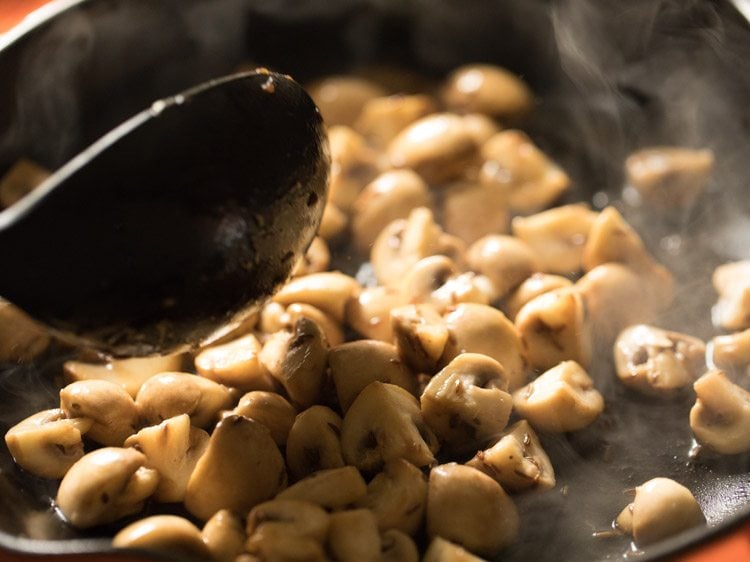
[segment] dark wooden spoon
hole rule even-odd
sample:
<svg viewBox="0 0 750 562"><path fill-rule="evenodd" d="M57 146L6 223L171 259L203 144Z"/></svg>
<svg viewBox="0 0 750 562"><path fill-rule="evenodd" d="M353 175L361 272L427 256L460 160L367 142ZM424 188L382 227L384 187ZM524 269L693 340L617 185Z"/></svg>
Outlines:
<svg viewBox="0 0 750 562"><path fill-rule="evenodd" d="M223 325L247 314L287 279L295 263L313 238L322 214L327 187L328 155L321 117L313 102L300 86L288 76L258 71L212 81L156 103L110 132L58 170L29 196L0 214L0 295L63 335L112 355L141 355L174 350L207 337Z"/></svg>

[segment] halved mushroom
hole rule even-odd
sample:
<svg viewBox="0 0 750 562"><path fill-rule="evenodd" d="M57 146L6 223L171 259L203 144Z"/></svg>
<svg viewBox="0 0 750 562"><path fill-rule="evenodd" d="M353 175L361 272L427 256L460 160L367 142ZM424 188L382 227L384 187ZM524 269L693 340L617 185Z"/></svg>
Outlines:
<svg viewBox="0 0 750 562"><path fill-rule="evenodd" d="M431 97L424 94L416 94L412 95L395 95L384 97L374 98L365 103L354 127L375 147L384 147L406 127L421 118L437 110L437 102Z"/></svg>
<svg viewBox="0 0 750 562"><path fill-rule="evenodd" d="M315 404L321 395L327 361L328 345L320 329L315 322L304 316L300 316L289 331L285 330L272 335L261 350L260 359L264 366L283 387L293 403L305 407Z"/></svg>
<svg viewBox="0 0 750 562"><path fill-rule="evenodd" d="M648 393L662 393L687 386L697 379L704 370L706 346L701 340L684 334L664 330L651 326L640 324L628 328L619 335L614 347L614 358L618 377L625 384L640 391Z"/></svg>
<svg viewBox="0 0 750 562"><path fill-rule="evenodd" d="M328 536L328 547L335 562L380 562L381 541L375 517L368 509L354 509L332 513L330 517L330 526Z"/></svg>
<svg viewBox="0 0 750 562"><path fill-rule="evenodd" d="M420 559L417 547L413 539L405 533L396 529L389 529L381 533L380 538L380 562L419 562Z"/></svg>
<svg viewBox="0 0 750 562"><path fill-rule="evenodd" d="M493 185L484 185L476 182L463 180L455 182L446 187L442 194L442 220L446 232L455 235L468 244L471 244L482 237L492 234L507 232L509 219L507 195L503 190Z"/></svg>
<svg viewBox="0 0 750 562"><path fill-rule="evenodd" d="M541 264L538 257L532 247L520 239L505 235L496 234L486 236L473 243L467 251L467 262L470 269L488 277L494 288L492 299L497 300L506 296L534 273L541 270Z"/></svg>
<svg viewBox="0 0 750 562"><path fill-rule="evenodd" d="M9 429L5 436L5 442L15 462L24 469L35 475L45 478L58 479L63 477L73 464L83 457L84 453L82 435L90 429L94 422L92 418L66 418L61 409L49 409L30 416Z"/></svg>
<svg viewBox="0 0 750 562"><path fill-rule="evenodd" d="M520 335L514 324L508 320L502 312L490 306L463 302L445 315L444 320L449 333L449 337L439 364L445 365L461 353L477 353L485 355L499 362L503 367L509 390L513 390L523 385L526 380L526 364Z"/></svg>
<svg viewBox="0 0 750 562"><path fill-rule="evenodd" d="M107 446L121 446L125 439L136 432L139 421L139 413L133 398L118 384L103 380L88 380L71 383L60 391L60 408L67 418L87 418L94 421L86 435L98 443Z"/></svg>
<svg viewBox="0 0 750 562"><path fill-rule="evenodd" d="M690 426L697 440L701 443L722 454L736 454L750 451L750 393L730 381L723 372L713 369L698 379L693 385L697 396L696 401L690 412Z"/></svg>
<svg viewBox="0 0 750 562"><path fill-rule="evenodd" d="M0 362L27 362L37 357L48 348L50 341L50 336L48 332L19 309L5 300L0 299Z"/></svg>
<svg viewBox="0 0 750 562"><path fill-rule="evenodd" d="M398 385L416 396L417 388L416 377L402 361L399 357L397 347L391 344L375 340L359 340L346 343L331 349L328 356L328 363L332 380L335 386L341 411L346 412L358 394L369 384L374 381L378 381Z"/></svg>
<svg viewBox="0 0 750 562"><path fill-rule="evenodd" d="M459 261L463 259L465 244L455 237L444 233L441 227L435 221L432 211L425 207L419 207L412 210L407 218L394 220L381 231L373 244L370 256L373 268L378 282L383 285L394 285L399 283L405 273L420 260L430 255L445 255Z"/></svg>
<svg viewBox="0 0 750 562"><path fill-rule="evenodd" d="M569 189L571 182L566 173L546 156L529 138L526 134L518 130L506 130L498 133L485 142L481 148L481 154L484 160L480 173L480 180L483 184L501 189L506 193L511 211L520 214L528 214L540 211L554 202Z"/></svg>
<svg viewBox="0 0 750 562"><path fill-rule="evenodd" d="M528 302L516 315L515 323L522 342L526 357L531 367L540 370L548 369L565 360L573 360L586 366L590 363L592 352L592 335L587 320L583 297L576 287L564 287L540 295Z"/></svg>
<svg viewBox="0 0 750 562"><path fill-rule="evenodd" d="M439 184L459 176L464 170L478 155L478 147L470 130L465 121L458 115L447 113L436 113L422 118L402 130L389 144L387 150L388 159L393 167L413 169L429 183Z"/></svg>
<svg viewBox="0 0 750 562"><path fill-rule="evenodd" d="M357 469L351 466L320 470L309 475L290 486L277 495L277 499L292 499L310 502L327 509L341 509L353 504L365 496L367 492L367 485Z"/></svg>
<svg viewBox="0 0 750 562"><path fill-rule="evenodd" d="M296 277L323 272L327 270L330 264L331 255L326 241L320 236L316 236L313 240L303 256L302 255L294 268L292 275Z"/></svg>
<svg viewBox="0 0 750 562"><path fill-rule="evenodd" d="M49 177L50 172L38 164L28 159L20 159L13 164L10 168L0 179L0 209L9 207L17 202L33 190Z"/></svg>
<svg viewBox="0 0 750 562"><path fill-rule="evenodd" d="M200 375L223 385L244 391L257 390L270 390L274 388L274 384L270 374L260 361L259 356L262 346L253 334L248 334L240 338L220 345L206 348L195 357L195 367Z"/></svg>
<svg viewBox="0 0 750 562"><path fill-rule="evenodd" d="M154 375L143 384L136 398L136 404L143 420L149 425L156 425L167 419L185 413L190 416L192 425L199 427L207 427L215 421L219 412L230 405L232 398L229 389L220 384L200 376L177 372L168 372Z"/></svg>
<svg viewBox="0 0 750 562"><path fill-rule="evenodd" d="M282 396L273 392L261 391L250 391L242 397L232 413L253 419L267 427L277 445L285 446L288 435L294 423L297 412L293 406Z"/></svg>
<svg viewBox="0 0 750 562"><path fill-rule="evenodd" d="M676 535L681 532L705 523L705 518L699 505L692 494L687 488L668 478L654 478L635 488L635 500L623 510L616 520L617 526L625 532L632 535L636 545L640 547L647 546L666 538Z"/></svg>
<svg viewBox="0 0 750 562"><path fill-rule="evenodd" d="M378 173L377 164L377 153L366 142L364 137L349 127L343 126L333 126L328 128L328 136L331 158L331 164L329 184L328 199L344 212L350 212L354 202L361 191Z"/></svg>
<svg viewBox="0 0 750 562"><path fill-rule="evenodd" d="M716 368L729 372L750 374L750 329L740 332L718 336L712 339L709 345L709 359Z"/></svg>
<svg viewBox="0 0 750 562"><path fill-rule="evenodd" d="M306 89L319 108L326 123L330 125L353 125L367 102L372 99L383 97L386 93L380 85L366 78L349 75L330 75L307 85Z"/></svg>
<svg viewBox="0 0 750 562"><path fill-rule="evenodd" d="M56 498L56 505L68 521L76 528L83 529L111 522L141 510L145 500L153 494L158 485L159 477L156 471L146 467L146 456L132 448L123 448L105 447L85 455L70 468L62 480Z"/></svg>
<svg viewBox="0 0 750 562"><path fill-rule="evenodd" d="M236 558L243 552L246 539L245 529L241 519L235 514L228 510L218 510L205 524L201 532L202 539L210 554L213 561L218 562L235 562Z"/></svg>
<svg viewBox="0 0 750 562"><path fill-rule="evenodd" d="M659 146L641 149L631 154L625 161L625 168L628 184L634 188L643 200L651 204L674 207L688 207L696 201L703 191L714 164L714 155L710 149L695 150L687 148L664 146Z"/></svg>
<svg viewBox="0 0 750 562"><path fill-rule="evenodd" d="M433 306L426 304L400 306L391 310L391 324L394 341L398 350L399 356L414 372L433 373L437 371L438 365L448 342L449 332L444 320Z"/></svg>
<svg viewBox="0 0 750 562"><path fill-rule="evenodd" d="M532 92L522 79L502 67L486 64L472 64L457 68L448 76L442 91L442 100L449 109L462 113L471 112L481 113L495 117L516 119L525 115L532 109L534 101Z"/></svg>
<svg viewBox="0 0 750 562"><path fill-rule="evenodd" d="M454 452L466 452L480 446L487 440L501 432L507 425L512 406L512 396L507 392L508 382L503 366L493 359L485 355L474 353L462 353L455 358L431 379L421 396L420 401L423 418L440 440L443 449Z"/></svg>
<svg viewBox="0 0 750 562"><path fill-rule="evenodd" d="M535 273L528 278L512 292L504 303L502 307L509 319L515 319L518 313L524 305L540 295L558 289L572 286L572 282L565 277L557 275L539 273Z"/></svg>
<svg viewBox="0 0 750 562"><path fill-rule="evenodd" d="M437 536L432 539L427 550L424 555L423 562L485 562L485 560L474 555L459 545L446 540L441 537Z"/></svg>
<svg viewBox="0 0 750 562"><path fill-rule="evenodd" d="M455 463L449 463L433 468L430 473L428 485L427 534L430 539L440 536L482 556L494 556L517 539L519 528L519 518L517 510L512 500L497 482L485 474L473 468Z"/></svg>
<svg viewBox="0 0 750 562"><path fill-rule="evenodd" d="M147 466L156 470L160 476L159 483L154 495L155 500L161 502L178 502L183 500L189 479L198 461L208 447L209 435L204 430L190 426L190 416L183 414L166 420L159 425L147 427L125 440L124 447L132 447L146 455Z"/></svg>
<svg viewBox="0 0 750 562"><path fill-rule="evenodd" d="M390 529L397 529L411 535L415 535L421 524L427 505L427 480L422 471L406 460L398 458L389 461L384 464L382 471L375 475L368 485L366 495L356 503L360 506L369 509L375 515L379 528L383 531Z"/></svg>
<svg viewBox="0 0 750 562"><path fill-rule="evenodd" d="M367 253L381 231L394 220L407 218L414 207L431 207L431 199L428 186L415 172L409 169L387 171L380 175L367 185L359 195L353 206L352 231L357 248L363 253Z"/></svg>
<svg viewBox="0 0 750 562"><path fill-rule="evenodd" d="M174 515L157 515L144 518L129 525L117 533L113 539L112 546L116 548L131 549L139 549L172 554L199 559L210 559L210 552L203 540L199 529L192 523L185 518Z"/></svg>
<svg viewBox="0 0 750 562"><path fill-rule="evenodd" d="M480 451L466 464L481 471L494 479L506 490L513 492L520 492L532 489L547 490L555 487L555 476L553 467L536 434L533 429L526 420L521 420L512 426L488 449Z"/></svg>
<svg viewBox="0 0 750 562"><path fill-rule="evenodd" d="M396 288L384 286L364 288L357 298L349 301L346 311L346 323L366 338L388 342L393 341L390 317L390 310L405 304L401 292Z"/></svg>
<svg viewBox="0 0 750 562"><path fill-rule="evenodd" d="M290 305L296 303L308 304L331 316L337 322L342 322L344 318L344 313L347 302L350 298L356 298L359 290L359 285L355 279L337 271L312 274L293 279L283 286L279 292L274 295L273 300L284 305Z"/></svg>
<svg viewBox="0 0 750 562"><path fill-rule="evenodd" d="M358 396L352 404L344 417L341 434L341 444L346 461L365 472L375 472L381 469L386 462L393 459L402 458L419 467L430 466L434 461L434 454L438 448L438 440L422 418L417 400L400 386L375 381L367 386Z"/></svg>
<svg viewBox="0 0 750 562"><path fill-rule="evenodd" d="M712 318L715 326L728 330L742 330L750 327L750 261L739 261L724 264L716 268L712 277L713 285L719 296L718 300L712 311Z"/></svg>
<svg viewBox="0 0 750 562"><path fill-rule="evenodd" d="M605 407L602 395L593 387L593 382L584 369L574 361L565 361L541 375L529 384L513 393L513 404L519 415L525 418L536 428L542 431L553 433L576 431L591 424L601 413Z"/></svg>
<svg viewBox="0 0 750 562"><path fill-rule="evenodd" d="M257 421L237 415L230 415L220 420L210 438L206 450L197 463L188 482L184 500L185 508L198 519L209 520L218 510L227 509L243 514L256 505L273 497L286 486L287 476L283 458L268 429Z"/></svg>
<svg viewBox="0 0 750 562"><path fill-rule="evenodd" d="M65 362L63 368L66 381L71 382L94 379L99 380L106 380L119 384L135 399L143 383L151 377L161 372L177 371L182 368L184 354L180 353L161 356L137 357L113 360L103 363L91 363L73 360Z"/></svg>
<svg viewBox="0 0 750 562"><path fill-rule="evenodd" d="M513 219L512 226L513 234L531 246L537 256L542 270L548 273L570 274L580 271L583 267L583 252L591 228L598 214L582 204L572 204L558 207L526 217L517 217Z"/></svg>
<svg viewBox="0 0 750 562"><path fill-rule="evenodd" d="M286 453L286 460L292 479L297 480L322 469L337 468L345 466L340 438L341 436L342 420L332 409L317 404L298 414L287 438Z"/></svg>

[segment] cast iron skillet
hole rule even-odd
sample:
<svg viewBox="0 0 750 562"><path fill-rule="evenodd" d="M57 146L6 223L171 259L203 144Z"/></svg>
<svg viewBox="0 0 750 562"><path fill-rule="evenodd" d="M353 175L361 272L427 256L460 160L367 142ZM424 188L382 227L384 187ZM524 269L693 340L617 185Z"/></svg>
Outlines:
<svg viewBox="0 0 750 562"><path fill-rule="evenodd" d="M728 2L631 0L626 7L613 0L508 1L412 0L328 0L315 3L253 0L58 0L43 19L0 39L0 174L22 155L52 169L150 101L227 72L246 60L286 72L303 82L318 75L386 64L407 67L436 78L463 62L495 62L522 74L540 96L539 108L524 128L571 173L577 187L570 200L588 199L599 206L619 198L623 159L633 148L657 143L712 147L717 156L717 170L706 195L691 212L665 216L617 203L643 234L650 248L674 271L681 285L676 298L681 305L658 322L709 339L713 334L709 312L714 297L709 281L713 266L728 259L748 258L750 198L743 196L750 165L748 98L750 91L750 31L745 21ZM695 491L710 525L651 548L642 559L652 559L684 549L750 520L750 456L687 458L692 439L686 417L694 397L687 393L667 402L640 397L620 387L607 367L592 373L608 404L604 415L593 426L575 434L542 438L557 470L558 486L549 493L516 496L522 515L522 540L502 554L502 560L596 560L618 558L630 547L626 538L592 538L592 532L605 530L627 500L622 491L655 476L673 477ZM13 553L109 553L109 539L116 526L79 534L63 524L49 507L56 486L18 470L3 447L0 451L0 546ZM66 352L59 348L30 365L0 367L0 433L30 413L56 405L60 368Z"/></svg>

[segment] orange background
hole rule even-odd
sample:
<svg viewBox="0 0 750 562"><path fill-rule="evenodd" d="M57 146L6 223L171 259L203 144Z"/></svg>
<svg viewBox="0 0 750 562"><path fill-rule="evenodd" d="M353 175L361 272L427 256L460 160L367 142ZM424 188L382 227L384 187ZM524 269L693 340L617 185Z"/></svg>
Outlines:
<svg viewBox="0 0 750 562"><path fill-rule="evenodd" d="M750 562L750 522L736 532L722 540L699 549L691 553L672 558L672 562ZM25 14L46 3L47 0L0 0L0 33L8 29L21 20ZM62 556L50 559L61 562L74 562L78 560L93 562L102 558L94 556ZM29 562L29 558L0 553L0 562ZM119 562L143 562L139 557L116 557Z"/></svg>

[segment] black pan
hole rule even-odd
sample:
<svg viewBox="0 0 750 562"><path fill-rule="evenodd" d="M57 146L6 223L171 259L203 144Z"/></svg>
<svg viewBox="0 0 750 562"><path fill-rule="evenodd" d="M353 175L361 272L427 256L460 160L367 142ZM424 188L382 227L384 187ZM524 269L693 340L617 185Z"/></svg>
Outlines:
<svg viewBox="0 0 750 562"><path fill-rule="evenodd" d="M705 197L689 212L664 216L618 203L628 219L642 232L650 249L673 270L680 282L676 306L658 322L707 339L716 334L710 324L711 271L718 262L750 257L750 198L744 193L750 173L750 27L731 3L719 1L651 0L465 1L457 0L322 0L318 2L251 0L58 0L46 9L49 16L0 38L0 175L22 155L54 169L110 128L153 100L230 71L248 61L289 73L302 82L329 73L397 65L437 78L464 62L486 61L503 65L523 75L539 96L539 107L526 128L537 143L570 171L576 187L569 200L619 202L624 158L633 148L660 143L713 148L718 163ZM625 537L595 538L591 534L605 530L628 499L622 492L655 476L670 476L692 489L706 514L709 526L656 546L639 559L654 559L679 552L750 521L750 455L688 459L692 436L686 418L694 398L689 392L668 401L644 398L616 385L609 367L592 372L608 406L596 424L575 434L543 439L559 477L555 491L516 497L522 516L521 540L502 554L502 560L600 560L620 558L630 547ZM49 505L56 486L17 470L4 447L0 447L0 544L10 561L10 553L108 553L113 527L82 533L65 526ZM68 352L59 347L29 366L0 365L0 433L32 412L56 406L61 364Z"/></svg>

